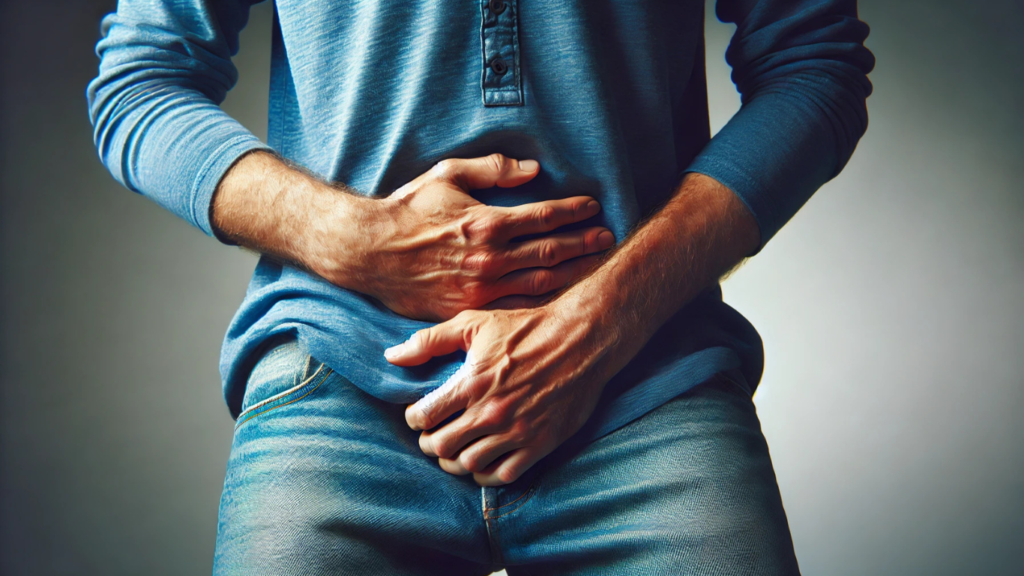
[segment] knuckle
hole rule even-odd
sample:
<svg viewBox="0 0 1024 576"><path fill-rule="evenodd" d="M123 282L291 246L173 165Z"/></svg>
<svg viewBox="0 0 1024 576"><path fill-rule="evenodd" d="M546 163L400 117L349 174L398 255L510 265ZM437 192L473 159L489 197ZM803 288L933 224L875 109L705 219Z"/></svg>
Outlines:
<svg viewBox="0 0 1024 576"><path fill-rule="evenodd" d="M544 241L539 248L539 259L542 266L549 267L555 265L558 260L558 253L557 244L552 241Z"/></svg>
<svg viewBox="0 0 1024 576"><path fill-rule="evenodd" d="M455 161L451 159L445 159L436 163L431 170L437 178L447 180L454 174L456 167Z"/></svg>
<svg viewBox="0 0 1024 576"><path fill-rule="evenodd" d="M541 295L551 290L554 281L554 277L553 273L547 270L537 270L532 276L529 281L528 292L532 295Z"/></svg>
<svg viewBox="0 0 1024 576"><path fill-rule="evenodd" d="M482 218L480 224L481 231L485 239L492 239L496 237L502 228L502 223L501 218L494 215L489 215Z"/></svg>
<svg viewBox="0 0 1024 576"><path fill-rule="evenodd" d="M486 298L487 290L487 286L483 283L475 281L471 281L466 283L462 288L464 301L467 305L472 307Z"/></svg>
<svg viewBox="0 0 1024 576"><path fill-rule="evenodd" d="M495 402L489 402L481 406L476 421L477 425L483 428L492 429L501 426L506 420L507 411L505 407Z"/></svg>
<svg viewBox="0 0 1024 576"><path fill-rule="evenodd" d="M407 411L406 416L407 424L414 428L422 430L427 429L427 419L424 413L418 409ZM425 445L430 445L425 443L429 442L429 436L425 437L421 436L420 443L421 447Z"/></svg>
<svg viewBox="0 0 1024 576"><path fill-rule="evenodd" d="M500 253L492 251L486 251L483 256L482 267L481 271L487 274L497 273L503 264L504 258Z"/></svg>
<svg viewBox="0 0 1024 576"><path fill-rule="evenodd" d="M502 227L502 223L501 218L489 213L476 217L472 222L469 227L471 237L484 242L495 239L498 235Z"/></svg>
<svg viewBox="0 0 1024 576"><path fill-rule="evenodd" d="M419 437L418 443L421 451L428 455L432 453L432 446L431 437L425 433L421 433Z"/></svg>
<svg viewBox="0 0 1024 576"><path fill-rule="evenodd" d="M442 439L433 441L434 452L439 458L451 459L455 452L451 440L447 439Z"/></svg>
<svg viewBox="0 0 1024 576"><path fill-rule="evenodd" d="M519 476L519 471L514 467L506 467L498 470L496 474L499 480L505 483L510 483L515 481Z"/></svg>
<svg viewBox="0 0 1024 576"><path fill-rule="evenodd" d="M556 216L556 211L551 205L544 205L537 208L536 218L539 223L546 227L550 227L554 225Z"/></svg>
<svg viewBox="0 0 1024 576"><path fill-rule="evenodd" d="M524 423L520 421L515 423L511 428L508 433L509 438L515 443L524 443L529 439L530 433L529 427Z"/></svg>
<svg viewBox="0 0 1024 576"><path fill-rule="evenodd" d="M503 172L507 161L507 159L503 154L497 153L489 154L485 159L488 163L492 169L499 173Z"/></svg>
<svg viewBox="0 0 1024 576"><path fill-rule="evenodd" d="M470 472L476 473L482 471L481 460L477 455L464 451L459 457L459 461L463 468Z"/></svg>
<svg viewBox="0 0 1024 576"><path fill-rule="evenodd" d="M415 347L421 350L430 348L433 340L434 340L433 330L429 328L416 332L411 340L414 346Z"/></svg>
<svg viewBox="0 0 1024 576"><path fill-rule="evenodd" d="M484 273L489 271L493 266L494 254L487 251L478 251L467 255L464 259L463 264L464 269L472 273Z"/></svg>

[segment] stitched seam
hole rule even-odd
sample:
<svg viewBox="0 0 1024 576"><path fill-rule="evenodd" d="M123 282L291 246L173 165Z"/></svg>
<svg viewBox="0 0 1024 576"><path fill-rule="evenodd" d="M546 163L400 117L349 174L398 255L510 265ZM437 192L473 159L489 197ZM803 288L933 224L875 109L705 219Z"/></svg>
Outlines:
<svg viewBox="0 0 1024 576"><path fill-rule="evenodd" d="M255 404L239 414L239 419L243 418L252 411L285 397L298 391L309 384L320 372L326 364L321 363L320 367L310 376L298 384L286 390L274 395Z"/></svg>
<svg viewBox="0 0 1024 576"><path fill-rule="evenodd" d="M491 556L492 571L496 572L500 570L504 562L502 552L496 538L497 527L488 517L488 513L486 493L486 488L481 486L481 497L483 516L488 539Z"/></svg>
<svg viewBox="0 0 1024 576"><path fill-rule="evenodd" d="M505 504L491 508L485 508L485 512L495 510L509 506L515 503L521 499L526 496L533 490L534 486L532 484L525 492L515 499Z"/></svg>
<svg viewBox="0 0 1024 576"><path fill-rule="evenodd" d="M280 404L276 405L258 413L251 415L244 420L238 423L235 427L236 431L239 427L257 416L298 401L308 396L318 389L323 383L334 371L329 369L322 379L310 390L301 396Z"/></svg>
<svg viewBox="0 0 1024 576"><path fill-rule="evenodd" d="M514 58L513 62L514 68L514 87L519 97L518 105L523 105L521 74L520 67L520 53L518 33L518 6L516 1L513 0L508 3L511 10L513 54Z"/></svg>
<svg viewBox="0 0 1024 576"><path fill-rule="evenodd" d="M489 529L491 537L492 535L491 542L492 554L498 566L503 566L505 562L503 552L500 545L496 539L498 528L496 523L492 523L491 519L487 518L485 521Z"/></svg>
<svg viewBox="0 0 1024 576"><path fill-rule="evenodd" d="M518 506L512 510L496 516L492 516L487 519L493 520L507 516L513 513L523 507L532 497L532 495L537 491L533 487L526 493L531 496L525 500Z"/></svg>
<svg viewBox="0 0 1024 576"><path fill-rule="evenodd" d="M480 29L481 55L484 67L481 73L481 96L482 102L486 107L486 97L488 90L486 83L486 67L487 63L486 52L486 41L485 26L486 10L485 6L481 3L481 22Z"/></svg>

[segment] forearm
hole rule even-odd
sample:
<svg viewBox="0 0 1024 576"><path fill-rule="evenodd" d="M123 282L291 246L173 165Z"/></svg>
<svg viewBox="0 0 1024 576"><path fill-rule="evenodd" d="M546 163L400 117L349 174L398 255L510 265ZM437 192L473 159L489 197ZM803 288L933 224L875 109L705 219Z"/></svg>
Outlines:
<svg viewBox="0 0 1024 576"><path fill-rule="evenodd" d="M668 203L638 228L588 276L564 292L551 304L581 314L606 334L607 356L604 361L611 376L632 359L666 320L756 249L759 241L758 225L747 208L732 191L717 181L702 174L690 173L684 179Z"/></svg>
<svg viewBox="0 0 1024 576"><path fill-rule="evenodd" d="M397 313L421 320L445 320L464 310L480 308L504 297L530 296L565 286L586 270L594 257L614 241L603 227L590 227L563 234L547 234L561 226L586 220L600 210L591 197L575 197L507 208L484 205L468 194L469 190L518 186L534 178L539 168L536 162L520 162L497 154L483 158L446 160L384 198L369 198L323 182L267 152L257 151L242 157L224 174L211 204L211 223L218 236L299 266L338 286L372 296ZM512 243L516 236L541 233L546 238Z"/></svg>
<svg viewBox="0 0 1024 576"><path fill-rule="evenodd" d="M210 220L215 233L220 238L275 257L325 277L348 289L361 290L361 279L353 264L366 258L365 239L372 236L377 208L374 200L325 183L265 151L255 151L240 158L225 175L218 186L211 204Z"/></svg>

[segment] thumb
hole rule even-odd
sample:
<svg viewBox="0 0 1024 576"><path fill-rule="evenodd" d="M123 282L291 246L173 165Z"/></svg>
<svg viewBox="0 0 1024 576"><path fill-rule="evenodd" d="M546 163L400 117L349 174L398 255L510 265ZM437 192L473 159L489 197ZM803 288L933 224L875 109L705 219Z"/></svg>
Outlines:
<svg viewBox="0 0 1024 576"><path fill-rule="evenodd" d="M400 366L413 366L425 363L432 357L446 355L461 349L468 349L463 329L464 322L458 316L445 322L417 332L405 342L389 348L384 351L384 356L390 363Z"/></svg>
<svg viewBox="0 0 1024 576"><path fill-rule="evenodd" d="M467 191L490 188L496 186L505 188L519 186L533 179L539 172L539 163L535 160L520 160L508 158L501 154L497 153L488 156L469 159L449 159L441 162L433 169L439 172L438 176L451 182Z"/></svg>

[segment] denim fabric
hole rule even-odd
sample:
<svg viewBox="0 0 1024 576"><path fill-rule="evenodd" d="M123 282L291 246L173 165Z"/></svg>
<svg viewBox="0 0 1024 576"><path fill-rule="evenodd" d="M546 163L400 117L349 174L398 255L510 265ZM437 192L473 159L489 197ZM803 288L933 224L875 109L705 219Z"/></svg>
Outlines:
<svg viewBox="0 0 1024 576"><path fill-rule="evenodd" d="M603 212L583 225L605 225L622 241L642 218L667 200L685 171L704 172L729 186L751 209L766 243L822 183L840 171L867 125L865 102L873 58L863 45L868 27L858 20L854 0L719 0L718 18L738 25L727 55L744 102L740 111L719 134L710 139L704 66L704 0L470 0L429 2L276 0L271 65L269 136L266 145L216 107L237 79L232 63L252 0L120 0L117 11L103 20L100 72L87 91L99 155L116 178L209 234L209 202L222 175L244 152L267 147L324 178L370 196L385 196L444 158L498 153L540 161L541 174L525 186L476 192L482 202L508 206L587 193L601 202ZM429 324L396 315L375 300L265 258L259 262L245 298L226 335L220 361L224 392L231 414L238 415L255 353L269 337L291 334L362 390L389 402L410 403L436 387L460 367L460 353L412 369L386 363L382 351ZM718 373L734 370L754 388L760 377L764 355L757 331L712 288L673 317L608 387L593 421L595 437L639 416Z"/></svg>
<svg viewBox="0 0 1024 576"><path fill-rule="evenodd" d="M448 475L418 449L417 434L404 424L403 407L374 398L313 357L298 343L279 344L263 357L249 378L242 415L238 418L221 505L214 573L219 575L424 574L487 574L505 567L509 574L702 574L798 574L798 569L769 454L747 387L722 376L675 398L637 420L585 446L560 448L511 485L482 489L469 478Z"/></svg>

